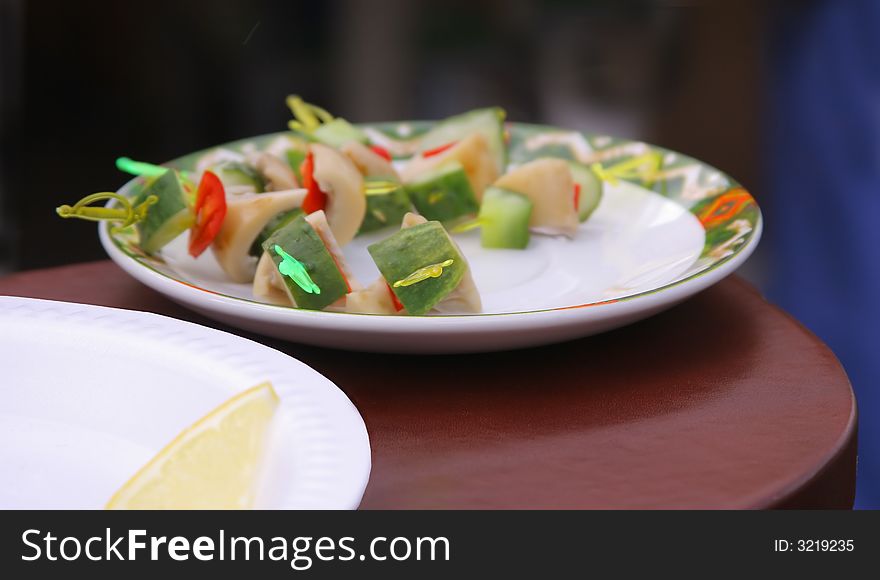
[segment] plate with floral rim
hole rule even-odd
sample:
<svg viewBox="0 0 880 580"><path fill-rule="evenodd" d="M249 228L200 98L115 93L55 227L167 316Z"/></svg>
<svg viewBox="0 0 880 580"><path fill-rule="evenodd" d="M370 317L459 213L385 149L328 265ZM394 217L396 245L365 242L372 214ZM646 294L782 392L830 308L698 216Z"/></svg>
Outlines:
<svg viewBox="0 0 880 580"><path fill-rule="evenodd" d="M389 316L303 310L263 303L254 298L250 285L229 282L209 251L197 260L187 256L185 235L170 243L157 255L147 255L140 249L134 229L113 232L106 223L99 224L100 241L113 261L138 280L184 306L229 325L276 338L334 348L366 351L433 354L494 351L535 346L591 335L638 321L671 307L714 284L735 271L755 251L763 226L760 208L753 197L729 175L691 157L647 143L539 125L507 123L509 168L539 157L560 157L590 165L613 166L647 155L656 156L660 166L649 175L638 172L602 182L603 198L591 218L582 224L574 239L535 235L525 251L483 249L476 231L453 235L468 259L484 304L480 314L429 316ZM361 126L373 142L393 152L398 161L416 149L420 135L432 125L426 122L400 122ZM343 250L351 268L360 280L371 281L379 274L365 247L392 232L382 231L358 237ZM242 151L261 149L280 134L271 134L226 144L221 147ZM191 169L205 150L186 155L165 164L180 169ZM127 194L131 182L119 191Z"/></svg>

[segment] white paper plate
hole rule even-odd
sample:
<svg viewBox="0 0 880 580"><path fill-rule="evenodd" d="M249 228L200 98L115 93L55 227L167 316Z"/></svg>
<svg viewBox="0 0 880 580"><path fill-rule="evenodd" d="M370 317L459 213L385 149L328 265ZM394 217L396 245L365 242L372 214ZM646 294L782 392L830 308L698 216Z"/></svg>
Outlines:
<svg viewBox="0 0 880 580"><path fill-rule="evenodd" d="M359 505L371 467L369 440L363 421L354 406L332 382L304 364L280 352L230 334L157 315L102 307L0 296L0 364L2 368L0 420L0 509L99 509L122 484L181 431L234 394L269 379L281 398L268 459L269 470L257 507L284 509L316 508L353 509Z"/></svg>
<svg viewBox="0 0 880 580"><path fill-rule="evenodd" d="M549 154L590 162L614 163L648 153L662 155L664 168L649 180L637 177L604 184L604 196L594 215L582 225L575 239L534 236L526 251L483 249L477 231L454 235L468 259L485 308L482 314L455 316L381 316L299 310L260 303L254 299L250 285L229 283L209 251L196 261L187 255L185 235L165 247L159 256L147 256L137 247L137 238L130 233L111 234L106 224L99 225L101 242L112 259L135 278L172 299L207 316L254 332L289 340L337 348L386 352L445 353L499 350L540 345L593 334L643 319L671 306L723 279L743 263L757 246L762 226L761 212L751 195L723 173L690 157L647 144L530 125L511 124L511 159L514 164ZM343 250L357 278L366 286L380 275L365 247L393 233L391 228L356 239ZM372 128L390 140L413 134L407 124L389 124ZM233 149L266 145L272 135L225 146ZM169 163L174 167L192 168L198 152Z"/></svg>

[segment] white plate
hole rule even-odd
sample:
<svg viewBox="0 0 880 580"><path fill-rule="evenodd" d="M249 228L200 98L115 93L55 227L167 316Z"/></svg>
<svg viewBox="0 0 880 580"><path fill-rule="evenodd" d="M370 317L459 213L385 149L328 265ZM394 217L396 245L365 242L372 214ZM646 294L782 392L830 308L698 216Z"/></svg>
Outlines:
<svg viewBox="0 0 880 580"><path fill-rule="evenodd" d="M0 296L0 366L2 370L0 424L0 509L100 509L120 486L183 429L238 392L269 379L281 398L268 459L268 473L257 507L284 509L316 508L351 509L358 507L370 473L370 446L365 426L355 407L333 383L304 364L280 352L230 334L157 315L102 307Z"/></svg>
<svg viewBox="0 0 880 580"><path fill-rule="evenodd" d="M559 146L570 147L570 156L584 162L615 162L654 151L664 156L663 170L648 182L639 178L604 184L604 196L594 215L582 225L575 239L534 236L527 251L483 249L476 231L455 236L468 259L483 300L484 312L476 315L415 317L366 315L298 310L255 302L249 285L229 283L209 251L196 261L187 255L185 235L165 247L160 256L144 256L132 234L111 234L105 223L99 227L101 242L112 259L133 277L183 305L231 325L278 338L336 348L386 352L445 353L500 350L539 345L594 334L644 318L669 307L719 281L740 266L757 246L763 222L755 200L726 175L689 157L645 144L521 124L512 126L511 160L515 163L546 154L543 148L551 146L553 155L561 155ZM370 284L379 274L365 247L394 232L385 230L357 238L343 250L360 283ZM380 127L391 138L412 133L405 124ZM265 144L272 136L229 145L233 148ZM191 154L170 164L189 168L198 154Z"/></svg>

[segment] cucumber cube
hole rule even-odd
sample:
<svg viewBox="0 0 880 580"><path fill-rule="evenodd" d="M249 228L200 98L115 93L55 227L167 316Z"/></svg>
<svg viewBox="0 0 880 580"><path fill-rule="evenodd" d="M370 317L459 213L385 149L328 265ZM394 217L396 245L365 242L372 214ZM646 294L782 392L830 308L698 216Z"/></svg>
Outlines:
<svg viewBox="0 0 880 580"><path fill-rule="evenodd" d="M275 251L274 246L278 245L288 254L301 263L320 290L319 294L306 292L295 282L287 276L281 277L299 309L321 310L344 296L348 293L348 284L334 258L314 228L306 220L302 213L290 222L273 233L263 244L264 251L268 252L277 268L284 259Z"/></svg>
<svg viewBox="0 0 880 580"><path fill-rule="evenodd" d="M473 189L461 164L456 161L451 161L407 184L406 188L413 205L426 219L447 222L463 216L474 214L479 208Z"/></svg>
<svg viewBox="0 0 880 580"><path fill-rule="evenodd" d="M365 233L383 228L390 225L398 225L406 213L410 211L411 205L406 189L401 185L386 193L376 194L368 193L366 197L367 205L365 216L358 233ZM371 179L367 178L364 185L369 187ZM388 181L386 178L380 181Z"/></svg>
<svg viewBox="0 0 880 580"><path fill-rule="evenodd" d="M253 187L255 192L260 193L264 192L265 188L265 183L263 177L256 169L245 163L234 161L230 161L209 169L214 172L225 186L247 185Z"/></svg>
<svg viewBox="0 0 880 580"><path fill-rule="evenodd" d="M530 239L529 226L533 203L527 196L497 187L490 187L485 191L479 215L481 227L481 245L486 248L526 249Z"/></svg>
<svg viewBox="0 0 880 580"><path fill-rule="evenodd" d="M431 221L402 229L383 241L368 246L368 250L382 275L408 313L412 315L422 315L429 311L459 285L467 269L467 264L456 246L440 223L436 221ZM405 279L423 268L444 263L452 259L452 263L442 268L442 273L437 277L430 277L410 285L400 285L395 288L395 283Z"/></svg>
<svg viewBox="0 0 880 580"><path fill-rule="evenodd" d="M182 185L176 172L172 170L168 170L148 183L139 193L132 202L135 206L141 203L150 195L157 196L158 202L150 207L147 212L146 218L137 224L141 249L148 254L153 254L191 227L194 220L193 212L186 201Z"/></svg>
<svg viewBox="0 0 880 580"><path fill-rule="evenodd" d="M277 231L290 223L304 212L299 208L295 208L278 214L268 221L257 237L254 241L249 251L250 255L258 258L262 255L263 249L263 243Z"/></svg>

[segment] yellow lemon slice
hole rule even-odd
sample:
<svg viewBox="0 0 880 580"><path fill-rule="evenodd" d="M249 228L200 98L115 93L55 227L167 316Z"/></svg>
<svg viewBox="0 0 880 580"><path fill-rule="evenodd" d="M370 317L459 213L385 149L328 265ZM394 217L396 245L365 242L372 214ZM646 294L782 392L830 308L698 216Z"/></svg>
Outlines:
<svg viewBox="0 0 880 580"><path fill-rule="evenodd" d="M259 477L262 457L271 421L279 403L278 397L270 383L264 383L234 396L182 432L143 467L114 494L107 505L106 509L247 509L252 507Z"/></svg>

